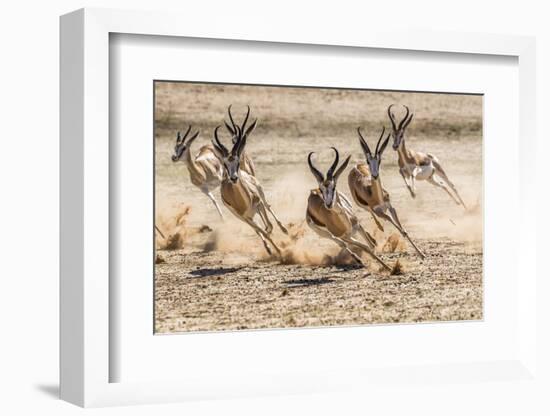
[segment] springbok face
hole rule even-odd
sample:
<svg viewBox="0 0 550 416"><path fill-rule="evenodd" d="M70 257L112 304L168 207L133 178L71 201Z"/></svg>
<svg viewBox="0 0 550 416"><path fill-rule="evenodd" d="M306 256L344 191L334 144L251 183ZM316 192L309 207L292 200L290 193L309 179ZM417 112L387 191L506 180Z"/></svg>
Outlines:
<svg viewBox="0 0 550 416"><path fill-rule="evenodd" d="M248 135L253 131L257 123L256 119L248 128L246 125L250 112L249 106L248 109L247 114L243 123L241 126L235 124L231 115L231 106L229 106L228 111L231 122L231 127L226 121L225 124L232 135L233 148L230 151L222 144L218 136L218 129L222 126L217 126L214 132L215 140L212 141L216 155L222 162L227 177L235 184L239 178L240 170L240 159L245 147Z"/></svg>
<svg viewBox="0 0 550 416"><path fill-rule="evenodd" d="M406 112L405 116L398 125L396 121L395 116L391 110L394 104L393 104L388 107L387 113L389 117L392 124L392 129L393 143L392 148L397 151L402 142L404 137L405 130L412 120L414 115L410 113L409 107L405 106Z"/></svg>
<svg viewBox="0 0 550 416"><path fill-rule="evenodd" d="M181 160L185 153L189 148L191 144L199 135L201 131L198 131L188 139L187 138L191 130L191 124L187 130L184 136L182 137L180 132L177 133L176 145L174 149L174 153L172 156L172 161L175 162Z"/></svg>
<svg viewBox="0 0 550 416"><path fill-rule="evenodd" d="M326 177L314 166L311 158L314 152L309 153L308 158L308 162L310 169L318 183L325 207L328 209L332 209L336 199L336 187L338 179L347 166L351 156L348 156L339 168L337 168L339 161L339 154L336 148L331 147L335 153L335 158L333 163L327 172Z"/></svg>
<svg viewBox="0 0 550 416"><path fill-rule="evenodd" d="M372 176L375 180L379 177L380 172L381 158L384 151L388 143L390 138L390 134L388 134L385 140L381 143L385 133L385 126L383 129L379 139L377 143L376 148L373 155L366 141L361 132L361 128L359 126L357 130L359 136L360 144L362 148L367 161L368 166Z"/></svg>

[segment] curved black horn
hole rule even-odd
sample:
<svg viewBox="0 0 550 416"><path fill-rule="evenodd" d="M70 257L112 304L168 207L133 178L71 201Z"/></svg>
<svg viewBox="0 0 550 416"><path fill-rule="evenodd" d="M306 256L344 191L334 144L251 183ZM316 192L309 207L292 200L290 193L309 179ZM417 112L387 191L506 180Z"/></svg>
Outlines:
<svg viewBox="0 0 550 416"><path fill-rule="evenodd" d="M231 112L232 104L228 106L228 114L232 125L235 131L237 126L232 116Z"/></svg>
<svg viewBox="0 0 550 416"><path fill-rule="evenodd" d="M375 155L378 155L379 151L379 149L380 143L384 135L385 131L385 126L383 126L383 129L376 146L375 153Z"/></svg>
<svg viewBox="0 0 550 416"><path fill-rule="evenodd" d="M246 124L248 120L250 113L250 107L251 106L247 105L247 112L244 120L241 126L241 131L244 132L245 130Z"/></svg>
<svg viewBox="0 0 550 416"><path fill-rule="evenodd" d="M339 155L338 151L335 147L331 147L331 149L333 149L335 153L335 158L333 163L327 172L327 179L332 179L334 176L334 172L336 169L339 163Z"/></svg>
<svg viewBox="0 0 550 416"><path fill-rule="evenodd" d="M393 113L392 114L391 109L394 105L395 104L391 104L388 108L387 113L388 111L388 115L392 124L393 129L396 130L397 130Z"/></svg>
<svg viewBox="0 0 550 416"><path fill-rule="evenodd" d="M400 130L403 126L406 120L408 119L410 111L408 107L406 105L402 105L405 107L406 111L405 117L403 119L400 123L398 129Z"/></svg>
<svg viewBox="0 0 550 416"><path fill-rule="evenodd" d="M403 129L407 128L408 124L409 125L413 118L414 114L411 114L411 115L407 121L405 123L403 127Z"/></svg>
<svg viewBox="0 0 550 416"><path fill-rule="evenodd" d="M242 135L242 134L239 127L237 126L238 130L239 128L237 139L231 151L232 154L236 156L240 156L246 144L246 136Z"/></svg>
<svg viewBox="0 0 550 416"><path fill-rule="evenodd" d="M233 144L236 144L242 136L242 133L239 127L240 126L235 126L235 130L233 134L232 141Z"/></svg>
<svg viewBox="0 0 550 416"><path fill-rule="evenodd" d="M218 125L215 129L214 132L215 140L215 144L223 154L225 156L229 155L228 154L228 151L226 147L223 145L219 139L218 134L218 130L221 126Z"/></svg>
<svg viewBox="0 0 550 416"><path fill-rule="evenodd" d="M359 127L357 128L358 136L359 134L361 144L364 150L370 155L372 154L368 145L366 141L361 132L361 127Z"/></svg>
<svg viewBox="0 0 550 416"><path fill-rule="evenodd" d="M311 158L314 153L315 152L310 152L308 156L308 164L309 166L311 171L316 178L318 182L323 182L324 180L323 174L314 166L312 161Z"/></svg>

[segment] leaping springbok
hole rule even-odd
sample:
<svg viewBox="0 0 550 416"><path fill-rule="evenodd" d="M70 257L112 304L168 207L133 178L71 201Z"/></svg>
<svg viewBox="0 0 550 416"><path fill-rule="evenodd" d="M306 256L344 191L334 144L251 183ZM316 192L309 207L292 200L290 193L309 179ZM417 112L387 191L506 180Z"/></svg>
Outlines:
<svg viewBox="0 0 550 416"><path fill-rule="evenodd" d="M308 158L309 167L318 184L318 188L311 190L308 200L306 215L306 220L308 224L319 236L330 239L335 242L352 256L357 263L364 264L360 257L350 249L353 247L358 248L366 252L386 269L391 271L390 267L374 253L373 249L376 245L376 241L363 227L354 213L350 201L336 189L338 179L349 163L350 157L349 155L338 169L339 154L336 148L332 147L335 153L335 159L325 176L313 165L311 158L314 152L309 153ZM368 244L365 244L353 237L359 231Z"/></svg>
<svg viewBox="0 0 550 416"><path fill-rule="evenodd" d="M281 251L271 238L273 226L269 219L267 212L272 215L280 229L287 235L287 230L279 220L267 202L261 184L256 178L240 168L243 152L245 148L247 137L255 127L256 120L252 125L239 133L230 152L222 143L218 136L218 129L222 126L217 126L214 132L213 146L217 156L222 161L223 169L223 178L221 184L221 195L224 205L237 217L252 227L261 239L268 254L272 254L268 241L281 257ZM254 220L257 213L265 226L265 230L260 227Z"/></svg>
<svg viewBox="0 0 550 416"><path fill-rule="evenodd" d="M385 231L378 218L381 218L392 223L403 236L407 239L417 252L421 258L425 258L423 252L415 245L402 225L397 215L396 211L391 204L388 192L383 188L379 174L382 155L390 139L390 134L388 134L385 140L381 143L385 133L384 127L377 143L375 151L373 155L366 141L361 133L361 129L359 126L357 130L359 136L360 144L366 158L367 164L363 163L358 163L350 172L348 176L348 183L353 198L360 207L370 212L376 224L381 231Z"/></svg>
<svg viewBox="0 0 550 416"><path fill-rule="evenodd" d="M183 161L187 167L192 184L199 188L206 196L212 200L222 220L223 216L221 209L216 199L212 193L212 191L219 187L221 183L223 175L223 170L222 165L215 153L212 145L206 145L202 146L196 156L192 156L191 145L201 132L199 130L189 138L187 138L191 130L191 124L187 130L183 137L178 130L176 144L172 158L173 162Z"/></svg>
<svg viewBox="0 0 550 416"><path fill-rule="evenodd" d="M405 142L405 131L407 127L413 119L414 114L410 114L409 108L405 106L406 112L405 116L398 125L395 116L391 110L394 104L388 107L388 115L392 124L393 145L393 149L398 152L398 161L400 173L412 197L416 198L416 193L415 180L426 180L433 185L446 191L453 200L459 205L462 205L466 210L466 206L459 194L455 186L450 180L443 169L437 157L429 153L422 153L407 149ZM411 182L409 185L408 178Z"/></svg>
<svg viewBox="0 0 550 416"><path fill-rule="evenodd" d="M244 133L246 136L246 126L250 113L250 108L247 104L247 112L243 122L241 126L237 125L234 120L231 113L231 109L232 105L228 105L228 113L231 124L224 120L224 124L232 136L232 143L235 144L239 136ZM255 166L252 160L244 149L241 156L240 169L244 171L253 176L256 176ZM250 127L252 131L255 127L256 120Z"/></svg>

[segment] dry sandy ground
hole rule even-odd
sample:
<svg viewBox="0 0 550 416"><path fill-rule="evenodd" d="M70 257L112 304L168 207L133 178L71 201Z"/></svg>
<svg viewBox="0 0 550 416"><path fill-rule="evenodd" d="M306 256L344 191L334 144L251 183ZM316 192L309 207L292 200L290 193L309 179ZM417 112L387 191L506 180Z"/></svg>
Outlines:
<svg viewBox="0 0 550 416"><path fill-rule="evenodd" d="M155 313L156 331L162 333L189 331L220 330L452 320L482 319L482 98L478 96L208 85L176 83L156 83L156 222L171 241L158 237L158 259L155 275ZM444 192L422 182L417 184L418 196L412 200L397 170L397 155L389 146L384 155L381 178L406 229L428 256L422 262L387 223L384 233L376 231L369 215L355 208L363 224L375 235L382 258L393 266L398 259L403 268L403 274L393 275L383 272L366 256L367 268L354 267L331 241L321 239L304 224L307 195L317 185L307 167L306 158L309 151L318 152L318 164L325 171L332 159L329 146L337 146L342 155L352 154L352 164L363 159L354 129L361 124L371 141L378 137L381 126L389 123L384 109L392 102L408 104L416 113L409 130L408 147L436 154L470 208L467 212L455 205ZM283 262L267 256L258 237L224 208L225 222L220 221L212 203L190 183L184 163L173 164L170 159L177 130L183 130L190 122L203 134L194 145L196 150L210 139L214 127L221 122L229 103L234 103L234 114L241 118L247 103L261 122L247 143L247 150L253 158L268 199L283 222L290 226L290 237L275 230L274 239L284 250ZM345 172L337 187L349 197Z"/></svg>

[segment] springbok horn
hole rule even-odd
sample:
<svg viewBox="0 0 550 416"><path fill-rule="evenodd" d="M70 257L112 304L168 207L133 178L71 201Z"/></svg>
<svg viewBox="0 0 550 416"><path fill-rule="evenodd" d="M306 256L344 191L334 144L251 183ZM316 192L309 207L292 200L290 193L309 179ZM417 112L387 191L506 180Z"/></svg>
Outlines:
<svg viewBox="0 0 550 416"><path fill-rule="evenodd" d="M228 106L228 114L232 125L235 131L236 131L236 127L237 127L236 123L235 123L231 113L232 104Z"/></svg>
<svg viewBox="0 0 550 416"><path fill-rule="evenodd" d="M370 155L372 154L368 145L365 139L361 133L361 127L358 127L357 130L358 133L360 138L361 143L365 151Z"/></svg>
<svg viewBox="0 0 550 416"><path fill-rule="evenodd" d="M333 179L334 177L334 172L338 165L339 161L339 155L338 151L335 147L331 147L331 149L333 149L335 153L335 159L333 163L327 172L327 179Z"/></svg>
<svg viewBox="0 0 550 416"><path fill-rule="evenodd" d="M396 130L397 130L393 113L392 114L391 109L394 105L395 104L391 104L388 108L387 113L388 111L388 115L392 124L393 129Z"/></svg>
<svg viewBox="0 0 550 416"><path fill-rule="evenodd" d="M400 121L399 128L397 129L401 130L405 122L408 118L410 112L409 108L405 105L403 106L406 108L406 112L405 116L401 122Z"/></svg>
<svg viewBox="0 0 550 416"><path fill-rule="evenodd" d="M179 131L178 134L178 143L183 143L187 137L189 133L191 130L192 126L190 124L186 132L183 137L181 137Z"/></svg>
<svg viewBox="0 0 550 416"><path fill-rule="evenodd" d="M315 152L310 152L308 156L308 164L310 168L311 171L316 178L319 183L323 182L324 180L323 174L314 166L312 161L311 158L314 153Z"/></svg>
<svg viewBox="0 0 550 416"><path fill-rule="evenodd" d="M234 145L232 149L232 154L236 156L240 156L246 144L246 137L242 135L241 136L240 128L239 130L239 134L237 138L237 141Z"/></svg>
<svg viewBox="0 0 550 416"><path fill-rule="evenodd" d="M251 106L247 105L247 113L241 127L241 131L244 132L245 130L246 124L248 120L250 113L250 107Z"/></svg>
<svg viewBox="0 0 550 416"><path fill-rule="evenodd" d="M228 151L226 147L223 145L219 139L218 134L218 129L222 126L217 126L215 129L214 133L215 139L215 144L222 153L224 156L224 157L228 155Z"/></svg>
<svg viewBox="0 0 550 416"><path fill-rule="evenodd" d="M235 145L238 141L241 136L241 131L239 127L240 126L235 126L235 130L232 139L232 143Z"/></svg>

